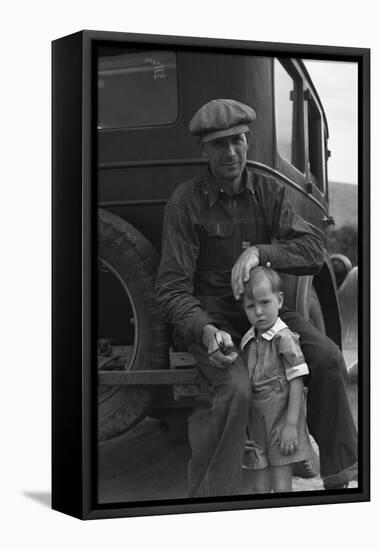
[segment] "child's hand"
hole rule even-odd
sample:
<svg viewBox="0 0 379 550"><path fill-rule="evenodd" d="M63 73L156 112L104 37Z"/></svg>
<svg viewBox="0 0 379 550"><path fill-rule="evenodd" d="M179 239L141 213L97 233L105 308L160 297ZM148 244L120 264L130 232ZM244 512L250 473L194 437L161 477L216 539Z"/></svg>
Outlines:
<svg viewBox="0 0 379 550"><path fill-rule="evenodd" d="M280 444L280 449L281 453L287 456L293 454L298 448L297 425L295 424L286 423L282 429L278 443Z"/></svg>

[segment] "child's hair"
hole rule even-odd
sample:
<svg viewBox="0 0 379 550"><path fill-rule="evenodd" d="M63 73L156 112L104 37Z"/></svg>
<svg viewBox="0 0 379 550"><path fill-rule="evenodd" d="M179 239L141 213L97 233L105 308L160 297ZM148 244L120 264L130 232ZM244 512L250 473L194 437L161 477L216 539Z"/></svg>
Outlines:
<svg viewBox="0 0 379 550"><path fill-rule="evenodd" d="M259 266L251 270L249 280L245 284L245 295L252 300L253 296L253 289L255 285L259 283L264 279L268 279L271 284L272 291L275 293L278 293L282 291L282 282L280 277L277 272L270 268L263 266Z"/></svg>

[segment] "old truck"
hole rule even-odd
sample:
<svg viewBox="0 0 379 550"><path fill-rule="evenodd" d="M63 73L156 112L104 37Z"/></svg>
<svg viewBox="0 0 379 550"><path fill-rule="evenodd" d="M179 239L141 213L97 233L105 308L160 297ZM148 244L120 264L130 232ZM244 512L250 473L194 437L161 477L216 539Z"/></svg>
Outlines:
<svg viewBox="0 0 379 550"><path fill-rule="evenodd" d="M191 407L199 389L195 361L188 353L173 349L170 338L170 327L157 308L155 301L154 282L159 262L164 206L175 187L204 168L204 164L196 139L188 133L188 123L198 108L213 98L233 98L253 107L258 115L253 128L253 145L249 151L247 164L277 178L286 188L296 211L324 233L332 221L328 205L328 125L320 99L302 60L290 57L279 58L245 51L152 45L143 48L120 42L108 42L98 46L96 59L97 75L97 127L98 273L97 277L98 393L98 439L105 440L117 436L134 426L148 414L159 414L178 406ZM286 304L296 309L341 346L341 326L336 281L331 259L326 253L323 266L317 277L284 275ZM346 274L349 265L339 258L338 267Z"/></svg>

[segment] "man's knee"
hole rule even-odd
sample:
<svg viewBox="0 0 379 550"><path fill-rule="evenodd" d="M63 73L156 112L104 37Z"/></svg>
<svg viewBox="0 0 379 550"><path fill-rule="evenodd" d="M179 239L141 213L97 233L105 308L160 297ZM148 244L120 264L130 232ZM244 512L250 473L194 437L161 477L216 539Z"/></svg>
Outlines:
<svg viewBox="0 0 379 550"><path fill-rule="evenodd" d="M346 373L346 367L342 353L338 346L328 337L317 330L296 312L288 311L283 314L283 320L288 324L289 328L300 335L300 345L303 352L311 374L311 376L323 376L323 375L340 377Z"/></svg>
<svg viewBox="0 0 379 550"><path fill-rule="evenodd" d="M345 362L341 351L336 344L327 338L320 340L320 345L313 349L306 359L310 370L311 379L323 377L327 377L331 381L345 379L347 371Z"/></svg>

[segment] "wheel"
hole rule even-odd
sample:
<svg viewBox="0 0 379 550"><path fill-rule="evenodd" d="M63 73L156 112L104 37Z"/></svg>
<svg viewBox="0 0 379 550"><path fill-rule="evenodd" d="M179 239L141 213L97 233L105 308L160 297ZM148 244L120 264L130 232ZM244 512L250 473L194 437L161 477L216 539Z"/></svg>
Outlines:
<svg viewBox="0 0 379 550"><path fill-rule="evenodd" d="M169 362L168 325L162 318L155 301L154 283L159 261L159 255L145 237L132 226L117 216L104 210L98 210L98 316L98 365L103 369L150 370L168 368ZM116 437L131 428L144 418L148 412L156 389L149 386L110 386L98 385L98 437L100 441Z"/></svg>
<svg viewBox="0 0 379 550"><path fill-rule="evenodd" d="M324 334L326 334L325 322L320 302L316 291L313 285L309 290L308 299L308 319L318 330Z"/></svg>
<svg viewBox="0 0 379 550"><path fill-rule="evenodd" d="M342 331L342 339L343 345L347 348L357 348L358 336L358 268L356 265L347 275L338 290L338 297L340 308Z"/></svg>
<svg viewBox="0 0 379 550"><path fill-rule="evenodd" d="M351 270L352 270L352 264L349 258L344 255L340 254L334 254L331 256L331 260L336 280L337 285L338 289L342 284Z"/></svg>

